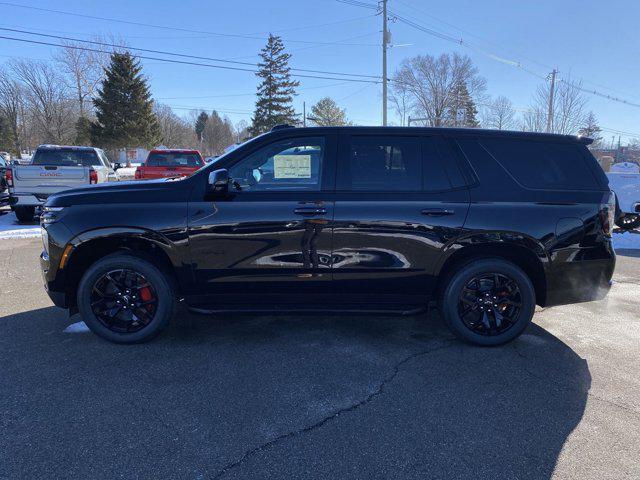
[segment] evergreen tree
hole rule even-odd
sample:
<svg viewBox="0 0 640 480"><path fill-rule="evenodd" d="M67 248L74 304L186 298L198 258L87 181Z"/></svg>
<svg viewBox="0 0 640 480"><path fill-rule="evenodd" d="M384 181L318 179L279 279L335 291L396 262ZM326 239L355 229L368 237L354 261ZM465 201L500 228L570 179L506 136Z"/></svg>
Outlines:
<svg viewBox="0 0 640 480"><path fill-rule="evenodd" d="M206 126L209 116L204 111L199 114L197 118L194 126L196 135L199 142L202 142L203 138L202 136Z"/></svg>
<svg viewBox="0 0 640 480"><path fill-rule="evenodd" d="M75 140L75 145L90 145L91 141L91 123L89 119L84 116L80 116L77 120L75 126L76 133Z"/></svg>
<svg viewBox="0 0 640 480"><path fill-rule="evenodd" d="M0 150L5 151L10 151L10 152L14 150L14 142L13 133L10 127L9 122L7 119L0 115Z"/></svg>
<svg viewBox="0 0 640 480"><path fill-rule="evenodd" d="M473 100L470 95L465 82L458 82L451 91L451 101L447 113L447 126L459 126L473 128L479 127L479 123L477 119L477 109Z"/></svg>
<svg viewBox="0 0 640 480"><path fill-rule="evenodd" d="M286 123L291 124L297 123L295 112L292 105L292 100L299 82L290 79L290 68L288 64L291 55L284 52L284 46L281 38L270 34L266 46L259 52L262 60L259 64L260 70L255 74L262 79L257 89L257 101L250 131L251 135L257 135L269 131L273 126Z"/></svg>
<svg viewBox="0 0 640 480"><path fill-rule="evenodd" d="M593 139L594 141L591 148L599 147L602 141L601 128L599 127L597 119L594 113L590 111L585 118L583 126L578 131L579 135Z"/></svg>
<svg viewBox="0 0 640 480"><path fill-rule="evenodd" d="M107 148L130 147L152 147L157 145L160 136L159 125L153 110L153 102L146 79L141 73L142 68L129 52L111 54L110 63L105 70L105 77L94 101L96 112L97 121L92 124L92 138L94 144Z"/></svg>
<svg viewBox="0 0 640 480"><path fill-rule="evenodd" d="M312 106L311 111L311 120L318 126L339 126L348 125L345 110L338 107L335 101L329 97L325 97Z"/></svg>

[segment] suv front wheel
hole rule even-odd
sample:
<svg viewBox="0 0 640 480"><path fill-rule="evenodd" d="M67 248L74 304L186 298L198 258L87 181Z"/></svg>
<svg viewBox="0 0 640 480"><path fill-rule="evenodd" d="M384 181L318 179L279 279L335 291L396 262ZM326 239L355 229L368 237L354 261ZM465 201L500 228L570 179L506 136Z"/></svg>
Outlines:
<svg viewBox="0 0 640 480"><path fill-rule="evenodd" d="M535 292L530 279L521 269L512 263L504 260L491 258L477 260L466 264L460 268L451 276L440 297L439 308L446 324L456 336L470 343L485 346L492 346L507 343L521 334L531 321L535 310Z"/></svg>
<svg viewBox="0 0 640 480"><path fill-rule="evenodd" d="M94 333L110 341L118 343L136 343L148 340L158 334L168 323L173 313L175 301L173 289L166 275L153 264L143 259L127 254L112 254L98 261L87 269L80 282L77 294L77 304L83 320Z"/></svg>

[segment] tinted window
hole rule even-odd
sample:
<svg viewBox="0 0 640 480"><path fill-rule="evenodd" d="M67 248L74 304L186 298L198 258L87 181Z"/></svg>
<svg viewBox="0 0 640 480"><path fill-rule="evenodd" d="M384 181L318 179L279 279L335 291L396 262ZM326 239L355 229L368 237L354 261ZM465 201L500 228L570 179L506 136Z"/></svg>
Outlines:
<svg viewBox="0 0 640 480"><path fill-rule="evenodd" d="M442 143L442 139L437 137L428 137L423 140L422 147L422 152L424 175L423 183L425 191L439 191L446 190L451 188L451 182L445 168L445 163L450 162L453 169L457 169L454 163L455 159L451 156L444 157L442 152L446 152Z"/></svg>
<svg viewBox="0 0 640 480"><path fill-rule="evenodd" d="M165 152L160 153L156 152L151 152L148 157L145 165L151 167L200 167L203 163L199 155L195 153L187 153Z"/></svg>
<svg viewBox="0 0 640 480"><path fill-rule="evenodd" d="M260 149L241 160L229 169L229 174L232 181L233 188L238 191L263 191L320 190L322 165L325 152L325 140L320 137L305 137L278 141Z"/></svg>
<svg viewBox="0 0 640 480"><path fill-rule="evenodd" d="M65 166L100 166L101 164L99 159L94 150L62 149L38 149L33 158L31 164L36 165Z"/></svg>
<svg viewBox="0 0 640 480"><path fill-rule="evenodd" d="M497 139L481 139L481 143L506 170L523 186L536 189L577 190L581 190L598 188L596 180L585 159L578 144L541 142L528 140L508 139Z"/></svg>
<svg viewBox="0 0 640 480"><path fill-rule="evenodd" d="M422 163L419 154L419 139L414 137L356 136L352 136L350 142L348 168L351 182L349 189L363 191L419 191L422 187Z"/></svg>

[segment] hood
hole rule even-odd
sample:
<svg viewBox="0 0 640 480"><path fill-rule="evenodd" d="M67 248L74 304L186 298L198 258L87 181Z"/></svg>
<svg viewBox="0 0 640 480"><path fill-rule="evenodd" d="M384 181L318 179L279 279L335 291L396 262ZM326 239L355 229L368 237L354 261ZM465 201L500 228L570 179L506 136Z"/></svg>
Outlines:
<svg viewBox="0 0 640 480"><path fill-rule="evenodd" d="M175 180L157 179L159 180L126 181L89 185L83 187L65 190L50 196L45 205L49 207L64 207L76 205L128 203L160 203L186 200L189 184L183 180Z"/></svg>

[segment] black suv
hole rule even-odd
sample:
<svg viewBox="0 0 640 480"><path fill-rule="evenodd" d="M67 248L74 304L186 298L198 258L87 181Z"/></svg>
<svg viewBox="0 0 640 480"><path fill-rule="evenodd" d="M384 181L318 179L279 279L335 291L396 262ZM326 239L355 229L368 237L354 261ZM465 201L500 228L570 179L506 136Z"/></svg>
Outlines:
<svg viewBox="0 0 640 480"><path fill-rule="evenodd" d="M49 198L41 218L45 249L41 257L46 289L55 304L79 313L95 333L114 342L139 342L150 338L167 325L179 298L197 312L310 312L418 312L435 299L446 324L462 339L485 346L508 342L523 332L533 316L535 305L547 306L601 299L608 291L615 263L611 237L615 202L604 173L586 147L590 140L571 136L476 130L424 128L333 127L329 128L278 128L246 143L187 178L98 185L61 192Z"/></svg>

